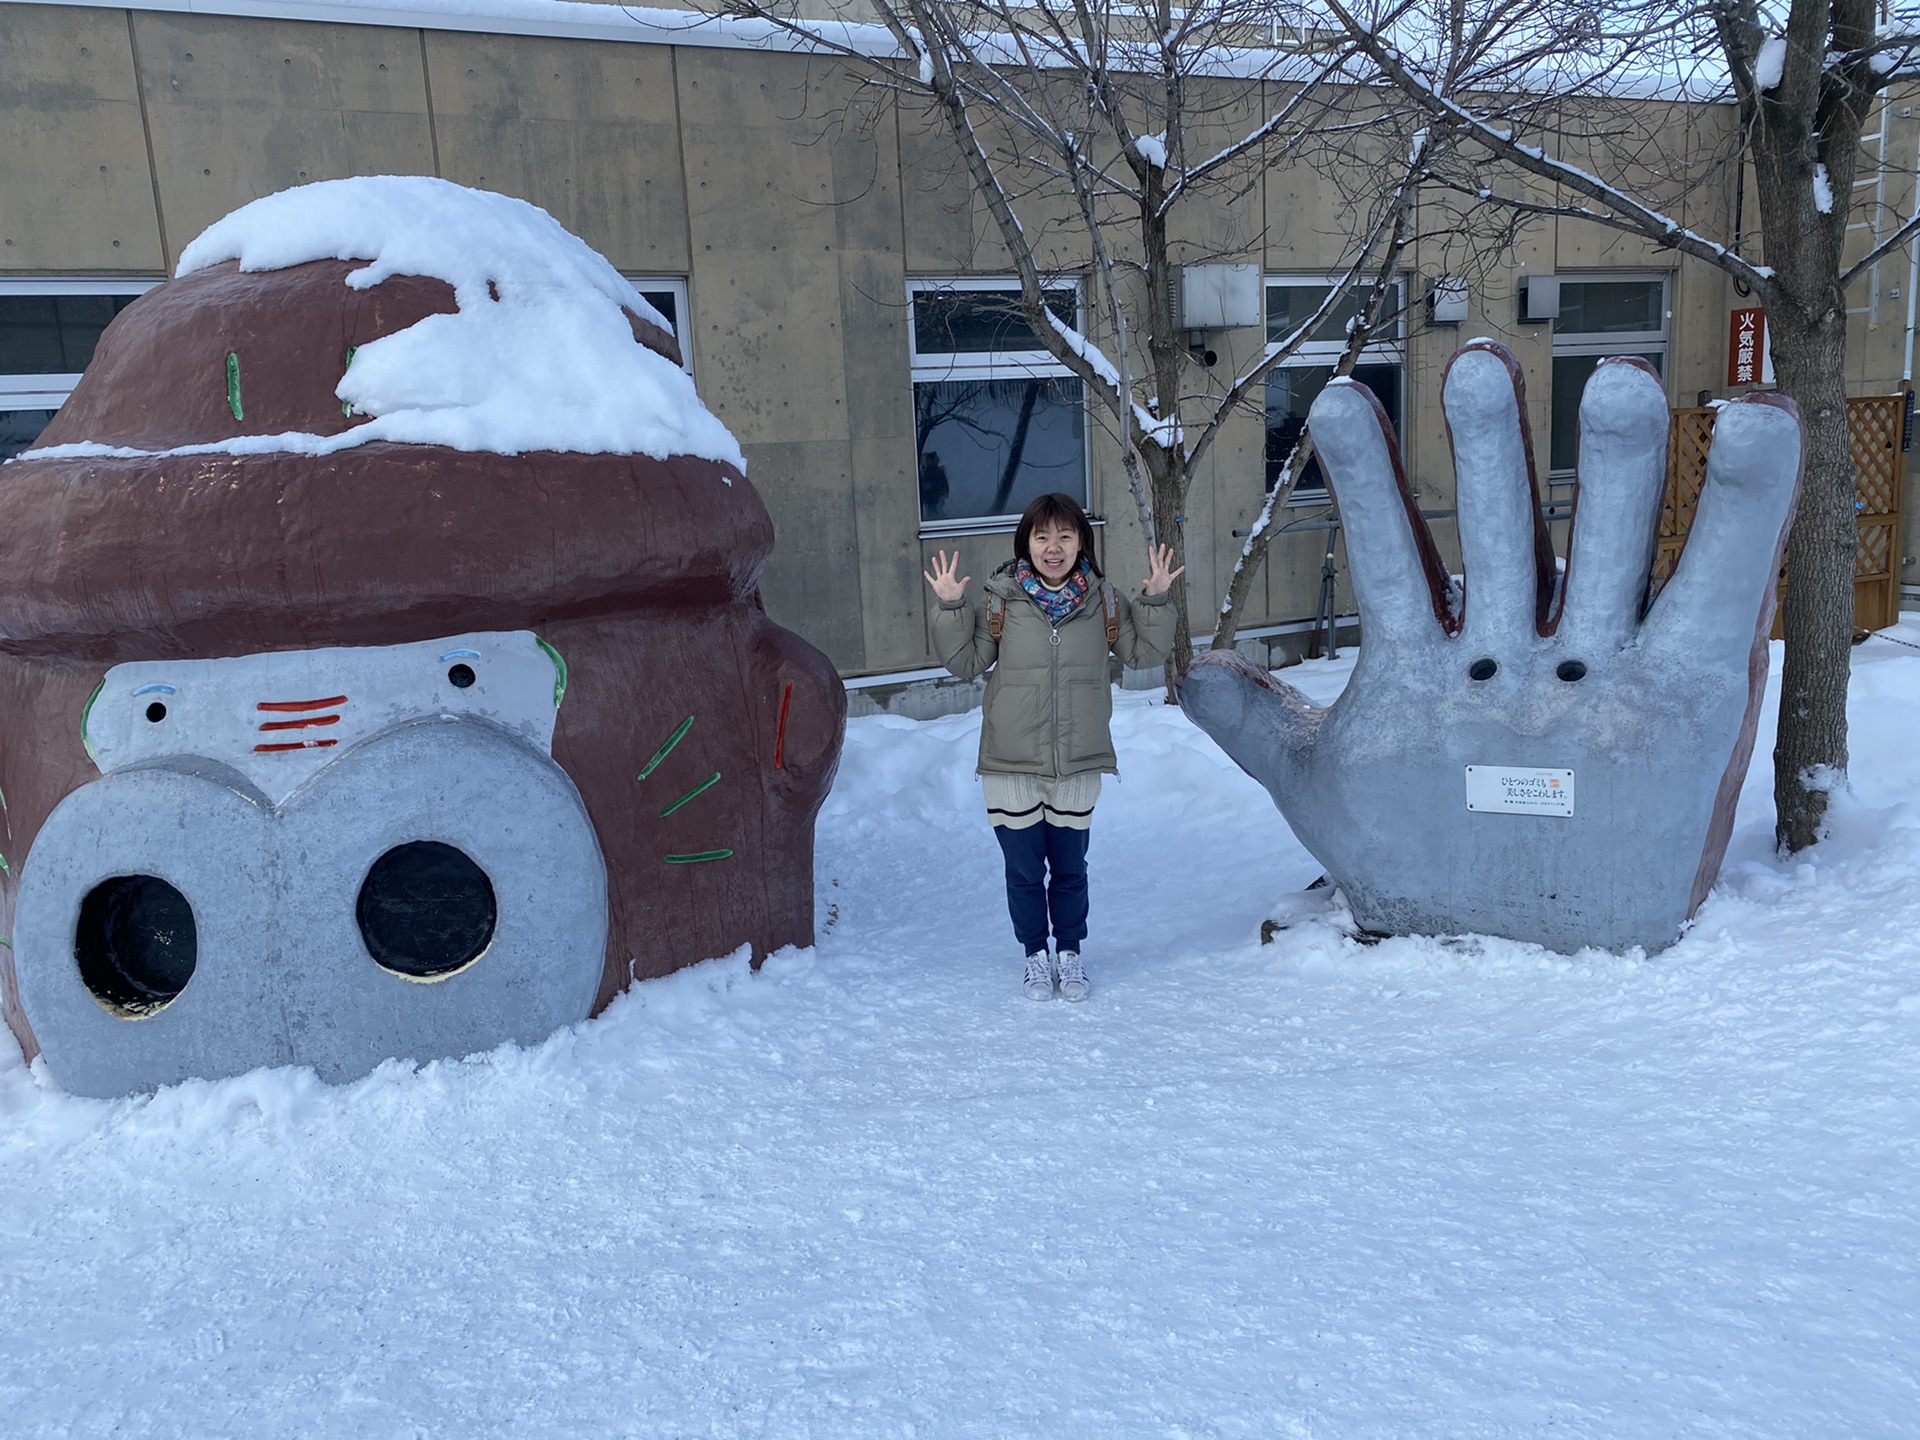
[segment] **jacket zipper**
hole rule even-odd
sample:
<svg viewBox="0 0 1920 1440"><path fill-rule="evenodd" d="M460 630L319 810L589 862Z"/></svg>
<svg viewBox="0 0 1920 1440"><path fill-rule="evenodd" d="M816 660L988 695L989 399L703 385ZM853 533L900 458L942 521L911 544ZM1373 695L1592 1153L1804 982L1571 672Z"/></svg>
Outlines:
<svg viewBox="0 0 1920 1440"><path fill-rule="evenodd" d="M1059 683L1060 632L1058 623L1052 623L1050 627L1050 681L1052 696L1053 723L1052 727L1053 779L1057 782L1061 775L1060 750L1060 737L1063 720L1063 714Z"/></svg>

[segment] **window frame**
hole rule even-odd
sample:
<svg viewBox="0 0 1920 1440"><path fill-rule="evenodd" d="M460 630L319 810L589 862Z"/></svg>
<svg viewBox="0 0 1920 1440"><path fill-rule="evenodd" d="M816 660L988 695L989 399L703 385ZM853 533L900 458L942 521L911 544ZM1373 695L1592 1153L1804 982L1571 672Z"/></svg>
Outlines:
<svg viewBox="0 0 1920 1440"><path fill-rule="evenodd" d="M646 290L667 291L673 294L676 302L676 314L674 318L674 335L681 352L681 368L691 376L694 372L693 343L689 294L689 280L687 276L654 274L628 274L623 272L623 278L645 297Z"/></svg>
<svg viewBox="0 0 1920 1440"><path fill-rule="evenodd" d="M141 296L163 283L162 277L0 277L0 297L35 296ZM0 371L0 410L44 409L58 410L79 383L83 372L32 373Z"/></svg>
<svg viewBox="0 0 1920 1440"><path fill-rule="evenodd" d="M909 361L909 399L918 384L976 380L1080 378L1046 350L974 352L937 351L924 353L919 350L913 305L919 295L957 292L1019 294L1019 281L1013 276L922 276L908 277L906 325ZM914 501L920 539L1014 532L1019 522L1018 514L927 520L921 513L917 490ZM1081 401L1082 410L1081 489L1092 512L1091 397L1083 383ZM1074 325L1084 333L1086 311L1084 286L1079 276L1054 276L1043 281L1044 291L1071 290L1074 298ZM915 470L918 466L920 438L915 427ZM1096 528L1104 524L1103 518L1089 514Z"/></svg>
<svg viewBox="0 0 1920 1440"><path fill-rule="evenodd" d="M35 296L126 296L137 298L164 283L165 276L106 277L107 276L0 276L0 297ZM43 411L56 413L62 408L80 382L84 372L22 372L0 371L0 412Z"/></svg>
<svg viewBox="0 0 1920 1440"><path fill-rule="evenodd" d="M1370 340L1358 357L1356 365L1393 365L1399 372L1399 425L1405 427L1409 402L1407 383L1409 330L1407 300L1409 276L1404 273L1395 275L1392 282L1398 293L1392 338ZM1277 362L1272 370L1328 368L1336 365L1347 347L1344 339L1322 340L1307 339L1289 356ZM1268 332L1270 290L1276 287L1313 285L1331 287L1339 284L1343 276L1309 272L1274 272L1262 274L1263 336ZM1286 500L1284 508L1326 507L1333 503L1331 491L1323 486L1303 493L1297 490ZM1262 381L1263 430L1265 385ZM1263 498L1265 493L1264 464L1263 460Z"/></svg>
<svg viewBox="0 0 1920 1440"><path fill-rule="evenodd" d="M1656 351L1661 355L1660 378L1670 402L1674 272L1669 270L1611 271L1558 271L1563 296L1566 285L1660 282L1662 326L1660 331L1564 332L1556 318L1548 360L1549 372L1549 429L1547 437L1547 482L1553 486L1573 486L1577 476L1576 468L1554 469L1552 465L1552 364L1559 358L1604 358L1617 355L1640 356Z"/></svg>

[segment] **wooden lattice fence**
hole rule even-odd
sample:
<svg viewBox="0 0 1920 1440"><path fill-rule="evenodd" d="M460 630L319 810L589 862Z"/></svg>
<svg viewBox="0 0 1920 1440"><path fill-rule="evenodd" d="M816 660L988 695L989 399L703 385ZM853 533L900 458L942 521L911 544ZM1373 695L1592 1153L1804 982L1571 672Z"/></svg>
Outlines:
<svg viewBox="0 0 1920 1440"><path fill-rule="evenodd" d="M1850 398L1847 403L1858 512L1859 544L1855 583L1855 628L1865 631L1881 629L1898 620L1903 493L1901 481L1906 395ZM1691 528L1704 478L1716 408L1676 409L1670 436L1667 484L1662 508L1654 574L1656 591L1673 571Z"/></svg>

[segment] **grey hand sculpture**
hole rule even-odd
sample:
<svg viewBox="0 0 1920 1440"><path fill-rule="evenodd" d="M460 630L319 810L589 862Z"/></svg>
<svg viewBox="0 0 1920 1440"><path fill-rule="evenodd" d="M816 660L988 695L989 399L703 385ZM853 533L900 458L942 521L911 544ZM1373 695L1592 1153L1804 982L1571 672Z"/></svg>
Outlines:
<svg viewBox="0 0 1920 1440"><path fill-rule="evenodd" d="M1676 572L1649 607L1646 601L1666 468L1669 410L1658 376L1639 360L1602 361L1585 390L1580 413L1579 493L1562 593L1538 507L1520 368L1504 347L1477 341L1454 357L1443 386L1456 470L1465 590L1453 590L1409 491L1384 411L1362 385L1333 381L1310 410L1310 430L1338 501L1363 636L1347 691L1326 710L1229 652L1202 655L1185 674L1184 710L1272 795L1300 840L1342 888L1361 928L1384 933L1489 933L1557 948L1661 949L1674 940L1715 882L1755 736L1780 559L1797 492L1801 453L1799 413L1784 397L1749 396L1720 410L1696 519Z"/></svg>

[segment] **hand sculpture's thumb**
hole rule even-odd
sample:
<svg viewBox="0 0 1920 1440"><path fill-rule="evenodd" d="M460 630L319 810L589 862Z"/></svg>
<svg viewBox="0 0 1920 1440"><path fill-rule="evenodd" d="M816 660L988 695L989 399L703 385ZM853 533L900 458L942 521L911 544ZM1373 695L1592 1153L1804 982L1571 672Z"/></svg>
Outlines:
<svg viewBox="0 0 1920 1440"><path fill-rule="evenodd" d="M1279 800L1305 768L1326 710L1313 705L1298 691L1232 651L1204 652L1188 667L1180 686L1180 702L1185 713L1220 745L1235 762Z"/></svg>

